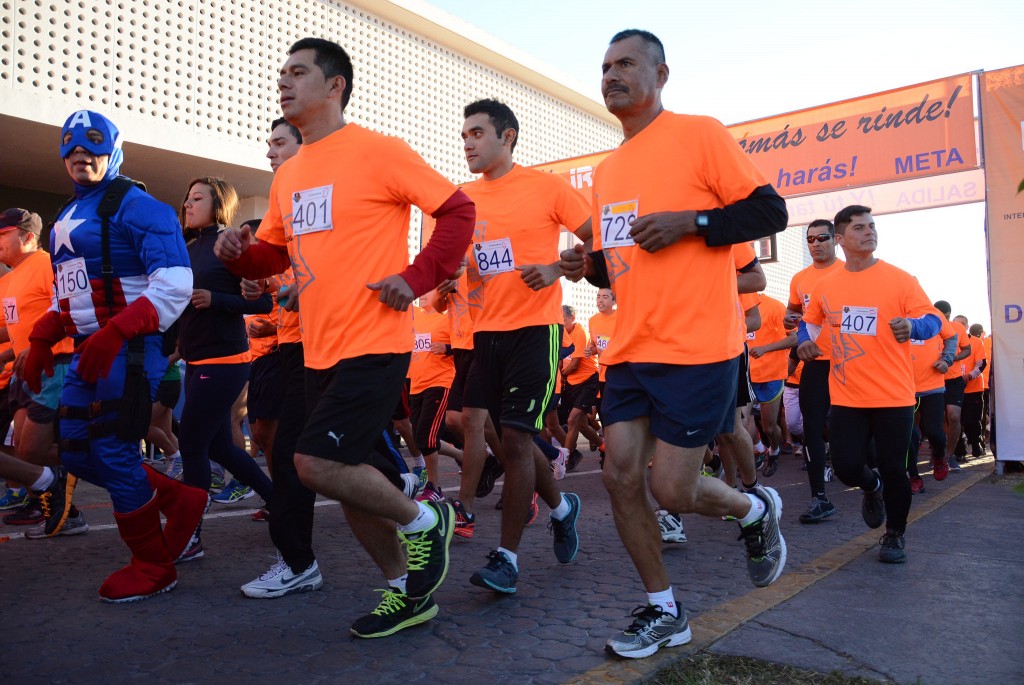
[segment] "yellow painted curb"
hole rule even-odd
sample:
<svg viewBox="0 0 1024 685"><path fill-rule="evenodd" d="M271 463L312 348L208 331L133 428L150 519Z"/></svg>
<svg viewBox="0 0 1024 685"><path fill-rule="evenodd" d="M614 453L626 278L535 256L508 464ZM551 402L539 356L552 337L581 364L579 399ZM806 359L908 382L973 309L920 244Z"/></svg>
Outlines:
<svg viewBox="0 0 1024 685"><path fill-rule="evenodd" d="M605 663L565 682L574 685L596 685L608 683L637 683L675 662L681 661L710 646L758 615L778 605L827 577L878 544L879 532L872 530L856 537L814 559L795 571L787 572L769 587L752 590L748 594L725 603L701 615L690 622L694 640L685 646L657 652L649 658L637 660L610 659ZM908 525L937 510L991 474L990 469L980 469L974 473L974 466L985 466L991 463L991 459L965 467L960 476L961 482L926 500L919 506L913 507L908 518Z"/></svg>

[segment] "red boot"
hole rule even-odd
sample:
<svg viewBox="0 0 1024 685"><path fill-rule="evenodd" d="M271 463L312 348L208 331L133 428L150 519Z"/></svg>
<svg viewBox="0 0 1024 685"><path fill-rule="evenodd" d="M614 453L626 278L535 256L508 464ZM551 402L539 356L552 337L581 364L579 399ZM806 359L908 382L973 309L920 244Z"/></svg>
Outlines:
<svg viewBox="0 0 1024 685"><path fill-rule="evenodd" d="M110 575L104 582L99 591L101 600L114 603L137 601L172 589L176 584L176 571L171 554L163 538L160 523L160 513L155 496L148 504L128 514L113 513L121 536L133 554L129 565Z"/></svg>
<svg viewBox="0 0 1024 685"><path fill-rule="evenodd" d="M208 492L170 478L145 463L143 466L150 484L156 492L159 511L167 517L163 534L173 559L177 559L185 550L199 527L210 504L210 497Z"/></svg>

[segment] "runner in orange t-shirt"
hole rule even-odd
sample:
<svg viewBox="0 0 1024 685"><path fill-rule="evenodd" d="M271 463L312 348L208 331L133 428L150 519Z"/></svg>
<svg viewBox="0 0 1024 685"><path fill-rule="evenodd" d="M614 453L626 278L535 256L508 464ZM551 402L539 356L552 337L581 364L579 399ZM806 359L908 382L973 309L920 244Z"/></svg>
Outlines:
<svg viewBox="0 0 1024 685"><path fill-rule="evenodd" d="M945 423L946 427L946 445L945 462L941 468L956 472L961 471L955 455L963 434L961 419L965 388L966 388L967 361L971 353L966 326L951 316L951 307L948 302L941 300L934 303L935 308L950 322L957 335L959 349L944 376Z"/></svg>
<svg viewBox="0 0 1024 685"><path fill-rule="evenodd" d="M29 336L35 323L50 307L53 295L53 271L47 253L39 248L39 236L43 225L39 215L20 208L10 208L0 214L0 262L11 269L0 278L0 291L4 312L0 336L4 351L0 354L5 380L0 399L3 403L0 446L14 421L14 454L9 454L6 447L0 447L0 478L8 478L8 486L0 499L0 510L15 510L3 516L6 525L31 525L27 537L46 537L51 535L84 533L89 529L83 515L70 501L77 480L66 473L54 448L54 424L58 404L73 345L72 339L68 339L54 346L54 374L50 377L42 375L42 390L34 394L14 370L22 363L29 347Z"/></svg>
<svg viewBox="0 0 1024 685"><path fill-rule="evenodd" d="M536 517L536 493L550 507L555 556L563 564L576 558L579 544L575 525L581 508L578 496L568 493L563 497L553 477L549 461L533 441L543 427L543 413L555 388L561 337L561 287L558 281L558 244L562 226L574 231L581 239L590 239L589 209L583 197L560 176L516 165L512 153L518 140L519 124L510 107L494 100L479 100L464 108L463 148L470 171L483 176L463 187L477 205L477 222L468 266L469 302L473 318L475 355L464 397L464 417L479 416L482 411L489 412L501 437L505 473L500 544L489 556L487 565L472 575L470 583L502 593L513 593L518 579L518 550L525 522ZM473 521L473 500L484 459L482 432L466 430L462 484L457 509L460 520Z"/></svg>
<svg viewBox="0 0 1024 685"><path fill-rule="evenodd" d="M648 31L628 30L615 34L604 56L602 90L607 108L623 124L624 142L599 165L593 177L594 246L599 252L587 254L587 245L562 252L563 274L614 289L618 306L616 334L601 357L607 366L604 402L606 455L603 479L610 494L617 530L649 594L629 629L608 639L606 651L629 657L646 657L662 647L687 643L691 637L685 614L675 601L662 558L658 522L648 503L647 487L664 510L720 517L728 514L739 521L748 556L748 571L755 585L766 585L778 578L785 564L785 545L778 527L780 500L774 491L757 485L756 493L739 493L715 478L699 478L707 445L715 434L732 431L739 357L743 349L743 332L737 315L737 281L731 247L784 230L787 218L781 199L724 127L709 117L681 115L663 110L660 96L669 74L661 41Z"/></svg>
<svg viewBox="0 0 1024 685"><path fill-rule="evenodd" d="M769 459L777 459L781 451L783 437L781 428L778 423L779 411L782 399L784 382L788 374L788 350L796 346L796 336L787 333L784 323L786 309L782 302L762 294L760 305L761 326L748 341L750 352L750 371L751 387L760 406L761 425L769 443Z"/></svg>
<svg viewBox="0 0 1024 685"><path fill-rule="evenodd" d="M440 431L444 423L450 389L455 373L450 325L448 317L432 308L432 293L420 299L426 307L414 309L415 344L409 368L410 388L409 402L411 423L414 433L414 442L421 451L427 474L427 482L421 496L430 496L435 493L443 498L440 484L437 455L441 447ZM461 452L456 452L456 459L461 462Z"/></svg>
<svg viewBox="0 0 1024 685"><path fill-rule="evenodd" d="M915 413L915 424L908 456L908 471L913 495L923 491L924 483L920 476L917 464L922 432L927 437L932 453L933 475L939 482L947 477L949 469L945 459L946 438L944 423L944 375L958 349L958 339L956 331L950 322L942 316L941 327L938 335L927 340L911 340L911 356L914 372L917 405Z"/></svg>
<svg viewBox="0 0 1024 685"><path fill-rule="evenodd" d="M564 446L570 450L566 471L573 472L582 460L582 454L576 447L581 431L594 447L600 444L600 438L588 422L588 417L597 403L597 396L600 389L597 362L589 352L592 338L586 329L576 322L575 308L563 304L562 311L564 325L562 348L573 346L573 352L563 361L561 370L562 382L562 405L569 410L567 423L568 429Z"/></svg>
<svg viewBox="0 0 1024 685"><path fill-rule="evenodd" d="M984 401L983 395L985 388L983 374L989 362L982 336L984 332L983 327L979 324L972 324L969 328L969 341L971 348L971 355L968 359L962 419L964 433L971 450L971 457L976 458L985 455L981 444Z"/></svg>
<svg viewBox="0 0 1024 685"><path fill-rule="evenodd" d="M597 357L599 386L596 415L600 422L601 412L601 405L605 383L605 365L601 363L600 356L614 335L617 318L617 313L615 306L614 293L611 288L599 288L596 298L597 313L589 319L588 328L591 334L590 355ZM602 467L604 459L603 427L600 448L602 454L601 459Z"/></svg>
<svg viewBox="0 0 1024 685"><path fill-rule="evenodd" d="M54 362L52 375L43 374L41 392L34 393L20 374L30 346L29 337L37 321L45 315L52 305L54 276L49 256L39 245L41 222L38 215L13 208L2 213L5 220L0 224L0 260L12 269L3 279L4 324L0 331L0 342L10 342L15 356L14 373L9 383L8 398L15 428L13 443L16 458L24 462L46 465L57 485L61 490L61 506L44 506L37 488L31 488L19 509L3 517L6 525L29 525L27 537L38 538L87 532L89 527L80 511L73 504L66 511L63 502L66 482L69 502L75 479L64 474L55 445L54 426L63 385L71 360L74 344L72 338L66 338L52 347ZM51 531L47 532L47 519L52 519ZM65 514L71 523L59 521ZM21 485L32 486L35 479Z"/></svg>
<svg viewBox="0 0 1024 685"><path fill-rule="evenodd" d="M915 404L915 388L909 339L929 339L940 331L941 319L914 277L874 257L878 236L870 208L853 204L839 211L835 219L836 238L847 258L846 266L820 280L814 289L800 325L798 354L806 361L818 357L821 347L831 344L830 394L832 405L829 421L833 463L837 477L846 485L860 487L863 492L862 516L869 528L887 527L881 539L880 560L888 564L905 562L904 537L911 500L911 490L906 465ZM867 465L872 440L876 451L874 470Z"/></svg>
<svg viewBox="0 0 1024 685"><path fill-rule="evenodd" d="M831 349L826 345L819 358L804 362L799 384L799 408L803 424L804 457L811 494L810 506L798 517L801 523L810 524L819 522L835 514L837 509L825 493L826 471L826 445L825 438L826 422L830 406L829 388L830 358ZM809 224L805 235L812 264L792 277L786 318L794 327L803 314L815 285L824 277L843 268L845 263L836 256L835 230L831 221L818 218Z"/></svg>
<svg viewBox="0 0 1024 685"><path fill-rule="evenodd" d="M252 279L278 274L292 261L303 329L308 419L296 449L295 464L305 486L342 503L359 542L368 549L389 584L379 609L357 620L350 629L356 637L381 637L433 618L438 610L431 596L446 576L454 521L450 505L442 502L414 502L404 495L403 465L377 449L404 381L414 340L409 304L455 272L470 240L475 213L472 202L402 141L346 122L344 114L352 90L353 68L344 48L324 39L305 38L292 45L278 80L282 113L304 138L299 152L278 169L271 187L269 208L263 220L258 244L242 229L228 229L220 235L218 254L234 272ZM411 265L407 264L407 239L412 204L438 219L435 232Z"/></svg>

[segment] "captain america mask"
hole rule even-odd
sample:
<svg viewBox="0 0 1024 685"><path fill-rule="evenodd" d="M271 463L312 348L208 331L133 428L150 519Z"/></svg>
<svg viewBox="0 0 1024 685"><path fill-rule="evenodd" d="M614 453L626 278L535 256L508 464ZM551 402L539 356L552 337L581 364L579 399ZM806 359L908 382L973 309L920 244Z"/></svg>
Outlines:
<svg viewBox="0 0 1024 685"><path fill-rule="evenodd" d="M62 129L60 150L62 158L67 159L77 147L81 147L94 156L109 156L106 175L107 179L117 177L123 158L120 133L114 123L99 113L87 110L80 110L69 116Z"/></svg>

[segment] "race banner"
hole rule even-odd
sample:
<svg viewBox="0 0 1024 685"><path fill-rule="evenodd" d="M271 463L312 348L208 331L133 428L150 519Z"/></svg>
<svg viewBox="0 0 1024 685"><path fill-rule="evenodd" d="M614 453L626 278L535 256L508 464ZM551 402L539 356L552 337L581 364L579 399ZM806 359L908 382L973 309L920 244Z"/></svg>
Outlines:
<svg viewBox="0 0 1024 685"><path fill-rule="evenodd" d="M980 80L981 100L981 122L987 186L987 234L990 265L990 294L992 310L993 361L992 378L997 429L995 444L997 458L1004 461L1024 461L1024 379L1024 270L1020 267L1024 253L1024 103L1024 65L981 74Z"/></svg>
<svg viewBox="0 0 1024 685"><path fill-rule="evenodd" d="M830 216L847 204L858 203L871 205L876 215L981 201L985 199L975 135L972 75L965 74L809 109L726 127L788 204L791 225L799 225L821 216ZM602 152L536 166L540 169L563 175L579 191L590 197L593 171L610 152ZM857 194L850 190L869 186L870 190Z"/></svg>

